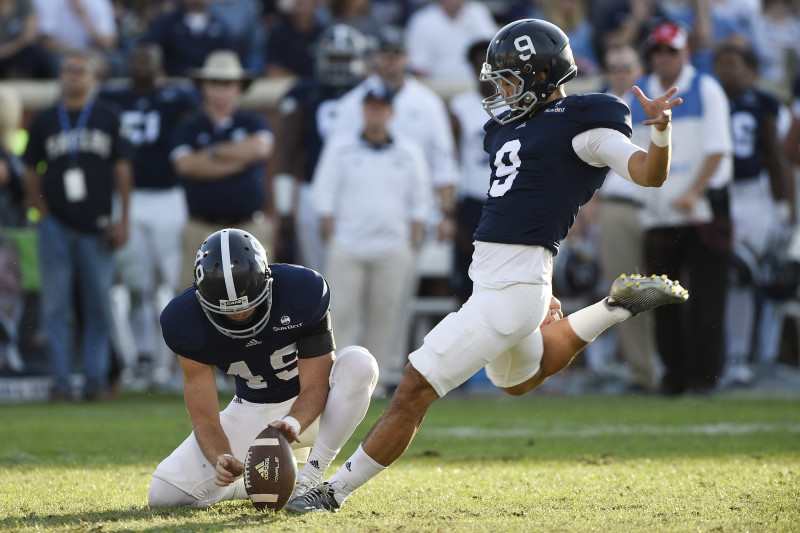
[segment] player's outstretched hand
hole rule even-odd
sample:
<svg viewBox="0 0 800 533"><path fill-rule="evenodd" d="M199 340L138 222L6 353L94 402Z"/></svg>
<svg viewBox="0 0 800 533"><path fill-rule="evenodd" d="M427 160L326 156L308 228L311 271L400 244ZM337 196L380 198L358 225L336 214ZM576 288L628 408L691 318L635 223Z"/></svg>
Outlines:
<svg viewBox="0 0 800 533"><path fill-rule="evenodd" d="M236 478L243 474L244 468L244 464L233 456L228 454L224 454L217 457L215 483L219 486L227 486L234 482Z"/></svg>
<svg viewBox="0 0 800 533"><path fill-rule="evenodd" d="M282 433L289 443L296 442L301 442L299 438L298 434L294 427L287 422L283 420L277 420L277 421L270 423L269 426L278 429Z"/></svg>
<svg viewBox="0 0 800 533"><path fill-rule="evenodd" d="M632 91L639 101L645 113L650 119L642 122L645 125L654 125L662 132L670 122L672 113L671 109L683 102L682 98L669 99L678 92L678 87L673 87L660 96L650 100L638 86L633 86Z"/></svg>

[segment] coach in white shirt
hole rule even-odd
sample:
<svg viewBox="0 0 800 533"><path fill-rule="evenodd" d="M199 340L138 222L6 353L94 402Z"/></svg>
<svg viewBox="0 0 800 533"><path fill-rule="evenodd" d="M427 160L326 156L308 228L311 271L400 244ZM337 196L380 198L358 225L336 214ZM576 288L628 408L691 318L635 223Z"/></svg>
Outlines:
<svg viewBox="0 0 800 533"><path fill-rule="evenodd" d="M338 346L363 345L376 355L380 371L378 392L398 383L403 363L401 341L405 336L401 325L412 293L410 285L414 279L415 249L422 239L424 223L431 208L431 189L429 172L422 150L413 141L389 134L388 123L392 115L392 94L385 88L370 90L362 101L363 129L360 136L346 134L334 137L326 143L312 181L312 200L319 215L324 239L328 244L326 267L323 272L336 294L336 337Z"/></svg>
<svg viewBox="0 0 800 533"><path fill-rule="evenodd" d="M437 193L442 216L438 225L438 236L439 240L451 238L455 231L455 186L459 179L455 153L455 146L451 124L445 104L439 96L407 73L408 58L401 33L387 28L381 35L379 47L375 54L376 72L343 96L339 102L335 121L329 131L331 136L348 134L356 136L363 130L363 120L362 105L365 94L370 90L385 86L394 93L393 104L394 113L389 125L392 135L403 136L415 142L423 151L429 170L433 186Z"/></svg>

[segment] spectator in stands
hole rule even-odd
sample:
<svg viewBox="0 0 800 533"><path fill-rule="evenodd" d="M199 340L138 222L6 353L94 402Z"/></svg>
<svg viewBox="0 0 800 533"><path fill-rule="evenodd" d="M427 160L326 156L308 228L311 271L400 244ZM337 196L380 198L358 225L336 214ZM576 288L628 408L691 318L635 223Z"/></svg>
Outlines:
<svg viewBox="0 0 800 533"><path fill-rule="evenodd" d="M164 56L164 68L167 75L176 77L187 76L191 69L201 67L207 57L212 51L220 49L233 49L234 39L225 25L210 9L210 0L179 0L180 4L176 10L160 17L153 22L143 36L144 40L156 43L162 48Z"/></svg>
<svg viewBox="0 0 800 533"><path fill-rule="evenodd" d="M415 0L371 0L371 10L378 22L378 27L381 28L388 26L405 27L410 16L413 11L416 4Z"/></svg>
<svg viewBox="0 0 800 533"><path fill-rule="evenodd" d="M491 83L481 83L476 87L456 95L449 101L449 109L454 131L454 135L460 156L461 178L458 189L458 200L456 210L456 231L454 241L454 265L450 284L461 302L465 302L472 293L472 284L468 271L474 250L473 235L480 219L483 204L487 197L489 182L486 170L489 166L489 157L483 148L485 132L484 127L487 117L482 105L482 100L493 95L496 90ZM489 44L489 40L478 40L468 48L467 57L473 68L475 78L479 77Z"/></svg>
<svg viewBox="0 0 800 533"><path fill-rule="evenodd" d="M385 28L382 32L378 48L375 54L375 73L342 97L339 102L335 120L331 126L330 132L337 134L348 132L356 135L363 127L362 99L370 89L386 85L393 93L393 117L390 123L392 133L414 139L423 149L438 196L440 215L437 233L440 240L451 239L455 232L455 185L458 180L458 174L452 129L445 105L437 94L407 73L408 57L401 33L394 28Z"/></svg>
<svg viewBox="0 0 800 533"><path fill-rule="evenodd" d="M681 309L657 309L655 315L658 351L665 368L661 389L664 394L675 395L690 391L703 394L712 391L722 370L724 358L724 312L731 240L728 189L733 176L730 116L726 97L718 82L709 75L699 73L690 63L689 35L685 28L672 22L662 22L655 27L648 38L647 56L654 72L639 83L645 94L654 94L673 86L680 87L677 94L686 104L672 110L673 147L670 179L657 193L645 192L643 218L646 229L647 272L663 272L672 279L688 276L694 281L692 299ZM635 106L632 111L633 143L646 141L650 134L649 128L642 125L643 116Z"/></svg>
<svg viewBox="0 0 800 533"><path fill-rule="evenodd" d="M0 0L0 78L28 78L39 77L41 68L41 54L37 44L39 36L38 20L31 0Z"/></svg>
<svg viewBox="0 0 800 533"><path fill-rule="evenodd" d="M114 256L120 280L130 293L131 315L120 322L132 325L137 360L127 361L148 385L153 382L162 385L168 381L173 357L161 340L158 319L161 311L180 288L181 236L187 217L187 211L184 191L179 185L169 157L173 132L179 121L197 109L194 92L164 81L161 50L155 43L139 42L129 56L130 87L108 88L100 93L99 98L117 105L121 111L120 117L123 133L134 148L133 170L135 187L131 195L129 240Z"/></svg>
<svg viewBox="0 0 800 533"><path fill-rule="evenodd" d="M411 71L419 75L433 79L454 82L469 82L474 79L471 66L465 57L469 46L474 40L482 38L491 39L498 28L490 11L483 3L471 0L437 0L421 8L412 15L408 22L405 42L408 52L408 65Z"/></svg>
<svg viewBox="0 0 800 533"><path fill-rule="evenodd" d="M392 94L385 87L371 89L363 99L363 131L360 136L332 136L326 143L312 181L312 198L321 222L323 238L329 245L324 273L329 282L345 297L338 300L335 326L340 343L347 345L357 341L375 354L380 371L376 394L383 395L397 385L402 371L405 334L404 318L412 292L409 287L414 281L415 249L422 241L424 225L429 213L432 191L427 163L419 146L410 139L389 134L388 123L392 114Z"/></svg>
<svg viewBox="0 0 800 533"><path fill-rule="evenodd" d="M273 181L275 211L279 217L282 252L292 254L292 245L296 246L297 261L307 267L322 272L325 258L325 246L322 241L318 218L311 203L310 185L324 141L329 135L332 123L336 117L339 98L363 80L366 73L368 48L367 39L357 30L342 23L326 27L315 44L314 77L300 79L281 100L278 110L281 118L281 127L277 171ZM286 257L280 262L290 262Z"/></svg>
<svg viewBox="0 0 800 533"><path fill-rule="evenodd" d="M372 12L372 4L371 0L330 0L327 4L329 12L329 20L327 20L327 25L338 24L346 24L356 29L369 38L373 38L377 40L381 28L381 24Z"/></svg>
<svg viewBox="0 0 800 533"><path fill-rule="evenodd" d="M644 242L645 232L640 215L642 205L642 189L611 170L597 194L597 217L599 224L598 248L601 269L606 283L611 283L620 272L637 268L644 274L645 260ZM629 371L628 386L631 391L655 392L658 388L660 376L658 369L654 326L651 314L643 313L619 325L617 330L619 342L619 352ZM636 106L631 88L643 72L638 52L628 45L619 45L606 50L604 65L604 76L608 92L622 99L632 108ZM619 235L627 236L623 243Z"/></svg>
<svg viewBox="0 0 800 533"><path fill-rule="evenodd" d="M606 49L616 46L627 45L637 50L641 50L655 21L668 17L666 11L662 8L660 0L618 0L606 10L601 23L597 30L599 34L597 38L598 45L597 54L602 58Z"/></svg>
<svg viewBox="0 0 800 533"><path fill-rule="evenodd" d="M24 203L23 176L24 168L21 162L11 149L14 135L18 129L22 116L22 102L17 92L9 87L0 87L0 227L9 226L19 227L27 225L27 220Z"/></svg>
<svg viewBox="0 0 800 533"><path fill-rule="evenodd" d="M110 322L109 295L113 278L112 250L124 244L127 239L129 194L132 184L129 145L121 135L117 110L93 98L96 75L94 56L88 51L70 51L65 54L62 62L60 80L62 95L57 104L37 114L29 128L30 137L23 159L26 164L25 183L28 200L40 212L39 235L39 259L47 273L41 277L41 321L54 376L53 400L69 399L72 338L69 319L76 307L73 303L73 289L77 280L82 322L81 341L83 372L86 377L83 396L87 401L105 397L110 357ZM120 212L112 218L112 198L115 188L120 198ZM40 174L39 165L46 162L46 169Z"/></svg>
<svg viewBox="0 0 800 533"><path fill-rule="evenodd" d="M757 48L759 50L760 72L762 79L776 86L783 86L788 89L792 81L790 66L797 63L800 58L800 15L795 2L788 0L764 0L761 17L756 20Z"/></svg>
<svg viewBox="0 0 800 533"><path fill-rule="evenodd" d="M233 38L233 50L237 52L245 68L258 72L263 69L266 33L261 24L261 16L263 7L258 0L213 0L211 5L213 14L225 24Z"/></svg>
<svg viewBox="0 0 800 533"><path fill-rule="evenodd" d="M322 29L318 19L318 0L287 0L285 10L280 20L270 33L267 40L266 59L264 75L271 78L292 77L307 77L312 75L314 61L312 53L313 44L318 38Z"/></svg>
<svg viewBox="0 0 800 533"><path fill-rule="evenodd" d="M737 275L731 277L735 281L728 290L726 313L726 362L722 385L750 385L754 377L751 367L753 340L758 337L757 322L770 314L758 298L756 286L761 266L773 247L779 247L778 237L782 223L777 216L776 201L787 198L787 184L789 177L779 152L777 125L780 103L773 95L756 87L758 76L758 61L754 51L739 45L726 43L716 48L714 56L714 70L730 101L734 153L734 179L731 191L731 216L734 226L734 255Z"/></svg>
<svg viewBox="0 0 800 533"><path fill-rule="evenodd" d="M74 49L95 49L104 59L106 54L114 49L117 43L117 30L111 0L34 0L39 19L39 27L42 38L42 45L48 56L51 72L55 73L59 72L59 64L62 56L66 51ZM104 61L99 64L101 74L105 74L108 68Z"/></svg>
<svg viewBox="0 0 800 533"><path fill-rule="evenodd" d="M533 2L526 0L512 5L504 18L510 22L524 18L533 18L544 19L557 25L567 34L576 64L579 69L579 73L583 75L594 75L600 73L599 62L595 53L594 30L587 16L587 2L583 0L547 0Z"/></svg>
<svg viewBox="0 0 800 533"><path fill-rule="evenodd" d="M221 229L235 227L250 233L269 249L272 249L273 227L265 215L266 203L264 178L266 161L273 149L274 138L263 119L256 115L239 109L239 98L252 82L254 75L243 69L235 51L219 50L209 55L202 69L192 70L192 76L199 86L202 96L201 108L199 112L183 120L176 128L170 158L185 188L189 217L183 235L183 265L181 269L182 286L191 286L197 242L203 242L205 237Z"/></svg>

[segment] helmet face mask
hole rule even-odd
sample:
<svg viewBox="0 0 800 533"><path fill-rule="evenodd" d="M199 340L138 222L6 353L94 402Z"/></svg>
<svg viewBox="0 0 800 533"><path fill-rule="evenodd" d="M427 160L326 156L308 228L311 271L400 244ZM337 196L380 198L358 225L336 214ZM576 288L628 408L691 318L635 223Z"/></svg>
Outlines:
<svg viewBox="0 0 800 533"><path fill-rule="evenodd" d="M487 113L496 121L502 125L518 119L527 111L539 103L537 98L529 91L523 93L524 87L524 79L511 69L504 69L493 71L490 63L484 63L480 76L480 82L491 82L496 88L495 94L482 100L482 104ZM509 95L502 82L515 87L514 92ZM498 116L509 108L513 111L502 120Z"/></svg>
<svg viewBox="0 0 800 533"><path fill-rule="evenodd" d="M558 87L576 76L577 70L567 36L556 26L546 21L535 19L526 19L513 22L500 29L490 43L479 80L492 82L497 89L497 93L481 101L485 110L497 123L504 124L523 118L537 107L545 103ZM516 87L514 94L507 94L503 81ZM499 118L508 105L512 111L504 117Z"/></svg>
<svg viewBox="0 0 800 533"><path fill-rule="evenodd" d="M323 31L314 46L315 56L314 74L323 84L333 87L351 87L360 82L366 74L366 57L368 50L368 42L362 33L353 27L343 24L335 24Z"/></svg>
<svg viewBox="0 0 800 533"><path fill-rule="evenodd" d="M197 252L194 273L197 298L207 317L218 331L232 338L249 338L263 330L269 319L272 302L272 277L268 266L266 253L257 239L244 231L236 229L224 229L209 236ZM233 317L252 311L246 319L238 320Z"/></svg>

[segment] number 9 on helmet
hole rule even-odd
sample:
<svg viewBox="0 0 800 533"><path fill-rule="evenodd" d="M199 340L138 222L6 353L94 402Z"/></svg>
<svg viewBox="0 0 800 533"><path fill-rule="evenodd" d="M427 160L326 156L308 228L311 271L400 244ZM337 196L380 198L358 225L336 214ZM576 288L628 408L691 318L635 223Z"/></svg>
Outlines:
<svg viewBox="0 0 800 533"><path fill-rule="evenodd" d="M498 31L490 43L480 77L480 81L489 81L495 85L498 92L482 101L484 109L498 123L505 124L526 116L531 109L544 103L557 88L578 75L567 35L554 24L539 19L525 19L510 23ZM505 110L507 105L512 111L500 119L499 115ZM515 88L513 93L509 93L503 82Z"/></svg>
<svg viewBox="0 0 800 533"><path fill-rule="evenodd" d="M228 228L212 233L203 243L197 253L194 268L194 285L200 305L215 328L227 336L234 338L249 338L263 330L269 319L272 300L272 278L264 248L254 236L241 230Z"/></svg>

